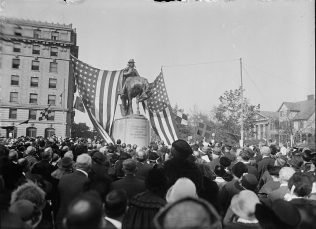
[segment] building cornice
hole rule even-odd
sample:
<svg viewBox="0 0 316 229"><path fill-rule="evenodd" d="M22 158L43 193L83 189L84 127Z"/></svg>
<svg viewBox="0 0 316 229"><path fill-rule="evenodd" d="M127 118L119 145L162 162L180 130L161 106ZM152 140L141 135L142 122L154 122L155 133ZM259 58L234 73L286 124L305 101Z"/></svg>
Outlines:
<svg viewBox="0 0 316 229"><path fill-rule="evenodd" d="M68 47L75 46L75 43L67 41L59 40L53 40L49 39L37 38L21 36L10 35L2 33L0 33L0 40L11 42L22 42L28 44L39 44L57 46L61 46Z"/></svg>
<svg viewBox="0 0 316 229"><path fill-rule="evenodd" d="M4 23L13 24L23 26L28 26L41 28L56 29L60 29L64 30L73 31L75 32L75 29L72 28L72 24L63 24L47 22L43 22L39 21L26 19L12 18L3 18L1 21Z"/></svg>

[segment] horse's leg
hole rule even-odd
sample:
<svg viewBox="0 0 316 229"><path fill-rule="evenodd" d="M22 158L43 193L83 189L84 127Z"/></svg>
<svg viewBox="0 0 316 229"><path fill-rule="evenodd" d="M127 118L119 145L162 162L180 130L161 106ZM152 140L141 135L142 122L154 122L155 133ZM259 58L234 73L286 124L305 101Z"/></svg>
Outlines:
<svg viewBox="0 0 316 229"><path fill-rule="evenodd" d="M127 112L126 107L127 109L126 104L126 98L121 96L122 105L121 112L122 116L126 116L127 114Z"/></svg>
<svg viewBox="0 0 316 229"><path fill-rule="evenodd" d="M132 100L131 96L128 96L128 115L133 114L132 104Z"/></svg>
<svg viewBox="0 0 316 229"><path fill-rule="evenodd" d="M137 111L136 111L139 116L140 114L139 106L139 102L140 102L138 97L140 96L137 96L136 99L136 105Z"/></svg>

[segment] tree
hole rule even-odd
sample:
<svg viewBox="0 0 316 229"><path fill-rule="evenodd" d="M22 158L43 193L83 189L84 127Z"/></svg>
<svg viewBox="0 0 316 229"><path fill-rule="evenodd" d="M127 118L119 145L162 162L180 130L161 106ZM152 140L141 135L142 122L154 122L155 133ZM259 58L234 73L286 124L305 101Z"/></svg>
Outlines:
<svg viewBox="0 0 316 229"><path fill-rule="evenodd" d="M240 135L241 125L240 126L242 114L243 112L244 130L246 135L253 135L252 129L253 131L253 124L255 120L255 115L260 109L260 105L251 105L245 97L244 100L243 110L242 111L241 95L241 88L233 90L225 91L223 95L219 97L220 104L213 109L214 117L221 125L224 130L231 134Z"/></svg>
<svg viewBox="0 0 316 229"><path fill-rule="evenodd" d="M73 122L71 128L71 136L74 138L78 137L81 138L93 138L94 136L98 136L98 134L97 132L92 130L91 132L90 128L85 124L87 123L78 123L78 124Z"/></svg>

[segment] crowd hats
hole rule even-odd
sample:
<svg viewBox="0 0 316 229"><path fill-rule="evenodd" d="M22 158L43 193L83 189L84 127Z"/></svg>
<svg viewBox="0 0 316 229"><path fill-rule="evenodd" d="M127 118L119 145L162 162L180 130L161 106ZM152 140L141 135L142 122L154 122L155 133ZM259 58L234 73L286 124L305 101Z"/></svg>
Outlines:
<svg viewBox="0 0 316 229"><path fill-rule="evenodd" d="M220 161L219 161L222 166L226 168L230 166L231 164L231 160L227 157L224 156L220 158Z"/></svg>
<svg viewBox="0 0 316 229"><path fill-rule="evenodd" d="M239 178L241 178L241 177L243 174L248 172L248 168L247 167L244 163L240 162L237 162L234 166L233 164L232 171L233 175L234 175Z"/></svg>
<svg viewBox="0 0 316 229"><path fill-rule="evenodd" d="M73 165L73 160L69 157L65 157L61 159L61 167L65 169L70 169Z"/></svg>
<svg viewBox="0 0 316 229"><path fill-rule="evenodd" d="M195 184L189 179L184 177L178 179L173 186L170 187L166 195L166 199L168 203L177 201L178 200L182 198L189 197L197 197L196 188Z"/></svg>
<svg viewBox="0 0 316 229"><path fill-rule="evenodd" d="M23 221L27 221L31 219L34 215L35 212L38 211L35 204L30 201L25 199L21 199L11 204L10 209L9 207L9 212L13 213L19 216Z"/></svg>
<svg viewBox="0 0 316 229"><path fill-rule="evenodd" d="M156 215L153 222L156 229L174 229L197 228L203 228L207 229L216 228L221 228L220 218L217 212L213 206L206 201L202 199L194 198L190 197L186 197L178 200L172 203L167 204L165 207L161 208L159 212Z"/></svg>
<svg viewBox="0 0 316 229"><path fill-rule="evenodd" d="M95 163L100 164L105 164L106 160L106 158L104 154L100 152L95 152L92 157L92 159Z"/></svg>
<svg viewBox="0 0 316 229"><path fill-rule="evenodd" d="M231 208L234 213L242 219L251 220L255 218L255 212L256 204L260 203L258 196L252 191L248 190L244 190L234 196L231 201Z"/></svg>
<svg viewBox="0 0 316 229"><path fill-rule="evenodd" d="M172 147L178 152L178 156L183 158L187 158L189 155L193 154L193 151L191 147L185 140L180 139L178 140L177 140L172 143Z"/></svg>
<svg viewBox="0 0 316 229"><path fill-rule="evenodd" d="M296 228L300 222L301 220L300 214L297 208L290 202L280 199L273 201L270 207L262 203L261 204L257 204L256 207L255 215L261 225L267 228Z"/></svg>
<svg viewBox="0 0 316 229"><path fill-rule="evenodd" d="M249 173L242 175L241 181L240 181L242 186L248 190L255 191L259 182L258 181L258 180L255 175L251 174L247 174Z"/></svg>

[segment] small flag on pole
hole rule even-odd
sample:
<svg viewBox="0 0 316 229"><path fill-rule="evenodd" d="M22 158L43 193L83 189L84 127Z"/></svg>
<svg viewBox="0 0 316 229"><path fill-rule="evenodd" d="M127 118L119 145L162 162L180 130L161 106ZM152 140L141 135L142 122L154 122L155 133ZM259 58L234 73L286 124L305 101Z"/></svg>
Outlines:
<svg viewBox="0 0 316 229"><path fill-rule="evenodd" d="M27 124L28 124L29 120L25 120L27 121L24 121L18 124L18 125Z"/></svg>
<svg viewBox="0 0 316 229"><path fill-rule="evenodd" d="M47 108L46 107L43 111L42 110L40 114L39 121L41 121L45 119L46 119L47 121L50 116L51 112L50 107L50 103Z"/></svg>
<svg viewBox="0 0 316 229"><path fill-rule="evenodd" d="M176 116L177 114L176 120L177 122L183 125L187 126L188 124L188 116L182 112L181 111L177 111Z"/></svg>
<svg viewBox="0 0 316 229"><path fill-rule="evenodd" d="M198 126L197 135L199 135L205 138L205 139L209 139L211 137L211 133L212 129L211 126L208 125L204 123L199 123Z"/></svg>

